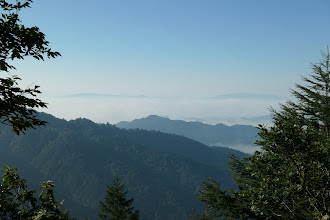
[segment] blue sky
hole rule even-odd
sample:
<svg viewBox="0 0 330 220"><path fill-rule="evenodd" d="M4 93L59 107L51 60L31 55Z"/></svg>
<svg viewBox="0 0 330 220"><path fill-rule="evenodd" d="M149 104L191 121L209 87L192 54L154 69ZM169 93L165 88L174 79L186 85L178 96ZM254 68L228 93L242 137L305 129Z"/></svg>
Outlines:
<svg viewBox="0 0 330 220"><path fill-rule="evenodd" d="M42 98L50 103L47 112L67 119L86 117L98 122L115 123L122 120L130 120L152 114L156 114L176 119L196 119L209 123L228 122L234 118L260 116L268 113L268 107L277 103L279 99L256 99L256 94L270 94L276 97L290 98L289 89L294 87L294 83L300 82L300 76L310 74L310 63L318 62L320 58L320 50L325 50L329 43L330 31L329 27L330 15L329 11L330 1L326 0L307 1L301 0L248 0L101 0L97 1L73 0L35 0L30 9L21 12L21 20L28 26L38 26L44 32L51 43L52 48L62 53L62 57L44 62L33 61L32 59L16 62L18 73L27 85L34 83L41 86L43 93ZM251 100L247 97L220 100L211 98L232 93L242 93L253 94ZM117 97L76 97L71 95L80 93L113 94Z"/></svg>

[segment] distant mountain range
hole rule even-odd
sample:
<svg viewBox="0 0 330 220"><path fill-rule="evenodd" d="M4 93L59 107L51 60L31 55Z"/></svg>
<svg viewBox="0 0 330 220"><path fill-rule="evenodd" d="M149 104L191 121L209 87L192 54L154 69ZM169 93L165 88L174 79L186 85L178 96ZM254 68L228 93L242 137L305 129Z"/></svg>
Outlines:
<svg viewBox="0 0 330 220"><path fill-rule="evenodd" d="M131 197L135 197L133 206L141 212L142 219L185 219L194 209L201 210L203 205L197 201L197 195L202 181L209 177L213 177L219 180L223 187L234 188L231 178L231 172L226 164L229 160L228 155L232 153L243 157L248 155L228 148L211 147L179 135L162 133L158 131L148 131L139 129L129 130L121 129L111 124L98 124L86 119L79 119L68 121L59 119L47 114L41 113L39 118L48 122L46 126L30 130L24 135L17 136L7 127L0 123L0 163L19 168L19 173L28 180L28 185L33 187L39 185L40 181L52 180L56 185L56 199L61 202L64 198L64 207L72 210L73 216L97 219L98 201L104 199L106 185L110 184L116 175L125 183Z"/></svg>
<svg viewBox="0 0 330 220"><path fill-rule="evenodd" d="M258 129L252 126L248 125L238 125L228 126L224 124L211 125L198 122L188 122L180 120L170 120L170 119L154 115L152 115L145 118L137 119L130 122L120 122L116 124L117 127L127 129L143 129L151 131L153 130L171 134L175 134L184 136L200 142L206 145L211 146L219 146L232 148L247 153L253 153L257 148L254 144L257 139Z"/></svg>
<svg viewBox="0 0 330 220"><path fill-rule="evenodd" d="M73 94L66 97L77 98L151 98L143 95L126 95L110 94L104 93L106 94L94 93L76 93L78 94Z"/></svg>

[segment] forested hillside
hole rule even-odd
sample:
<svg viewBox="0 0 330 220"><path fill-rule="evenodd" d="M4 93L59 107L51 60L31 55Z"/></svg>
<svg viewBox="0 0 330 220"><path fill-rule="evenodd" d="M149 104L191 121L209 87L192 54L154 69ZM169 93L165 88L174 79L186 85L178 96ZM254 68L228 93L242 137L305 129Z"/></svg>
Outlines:
<svg viewBox="0 0 330 220"><path fill-rule="evenodd" d="M77 119L68 122L42 113L39 118L48 122L47 126L28 131L25 135L16 136L8 127L1 125L0 136L0 158L1 164L6 164L12 167L19 167L21 175L35 185L42 181L50 179L55 182L58 201L65 199L64 206L72 211L72 216L87 217L95 220L98 209L98 201L103 199L107 185L111 184L113 177L117 176L125 183L130 194L134 199L134 206L141 211L141 217L147 219L182 219L191 213L193 208L199 210L203 206L197 201L196 196L201 186L201 181L208 177L219 179L224 187L232 187L230 172L227 166L228 154L233 153L246 156L242 153L226 148L212 148L187 138L181 136L152 131L120 129L110 124L98 124L86 119Z"/></svg>
<svg viewBox="0 0 330 220"><path fill-rule="evenodd" d="M154 115L147 116L149 117L134 120L130 122L125 122L125 121L117 123L116 126L127 129L134 128L138 128L142 129L159 131L167 133L181 135L187 137L205 144L209 146L220 146L233 148L244 152L253 153L256 149L254 144L257 138L258 129L256 127L249 125L238 125L228 126L224 124L211 125L198 122L188 122L180 120L170 120L170 119Z"/></svg>

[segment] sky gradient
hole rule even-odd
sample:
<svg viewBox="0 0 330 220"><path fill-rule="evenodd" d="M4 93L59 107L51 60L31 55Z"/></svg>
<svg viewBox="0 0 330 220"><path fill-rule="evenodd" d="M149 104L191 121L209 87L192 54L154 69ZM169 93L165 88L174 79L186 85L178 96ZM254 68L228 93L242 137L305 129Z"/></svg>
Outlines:
<svg viewBox="0 0 330 220"><path fill-rule="evenodd" d="M130 120L152 114L166 116L172 119L199 120L213 124L221 122L240 123L236 121L229 122L229 118L252 117L268 114L268 107L290 97L289 89L301 81L299 76L311 73L310 64L321 60L320 50L325 50L329 44L330 31L329 27L330 15L329 11L330 1L326 0L309 1L299 0L278 0L274 1L256 0L129 0L101 0L97 1L73 0L35 0L31 8L21 12L21 19L26 26L38 26L46 35L53 49L60 51L63 57L43 62L35 61L29 58L15 63L18 69L16 73L22 77L24 85L34 83L41 86L42 98L50 104L47 111L61 118L69 119L84 117L100 122L114 123L124 120ZM251 94L251 98L234 96L230 99L213 98L219 95L238 94ZM108 96L74 96L81 93L108 94ZM255 97L263 94L270 94L269 99Z"/></svg>

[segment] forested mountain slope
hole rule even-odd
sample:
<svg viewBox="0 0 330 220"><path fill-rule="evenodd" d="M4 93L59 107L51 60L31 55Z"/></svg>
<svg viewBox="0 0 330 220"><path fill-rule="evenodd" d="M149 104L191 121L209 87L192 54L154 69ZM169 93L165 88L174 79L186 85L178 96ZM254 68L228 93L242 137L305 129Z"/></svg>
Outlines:
<svg viewBox="0 0 330 220"><path fill-rule="evenodd" d="M238 125L228 126L224 124L211 125L198 122L188 122L180 120L171 120L167 118L161 117L154 115L147 116L149 117L134 120L130 122L120 122L115 125L118 127L128 129L134 128L138 128L148 130L152 130L159 131L167 133L181 135L187 137L205 144L209 146L218 146L229 147L243 151L251 153L255 150L254 145L257 138L258 129L250 125Z"/></svg>
<svg viewBox="0 0 330 220"><path fill-rule="evenodd" d="M48 122L46 126L34 130L30 130L24 135L17 136L7 127L0 125L0 163L19 168L21 175L35 185L42 181L51 179L56 185L57 200L65 199L65 207L71 209L73 216L85 216L91 219L97 219L98 201L104 199L106 185L110 185L114 177L118 176L121 181L125 182L130 194L134 199L134 206L141 211L142 218L149 219L182 219L191 213L193 208L197 209L201 208L201 204L197 201L196 196L201 185L201 181L210 176L219 179L224 187L232 187L230 172L227 166L228 154L233 153L245 156L245 154L226 148L213 149L193 140L180 136L141 130L125 130L109 124L97 124L85 119L78 119L70 121L61 120L49 115L41 113L40 118Z"/></svg>

